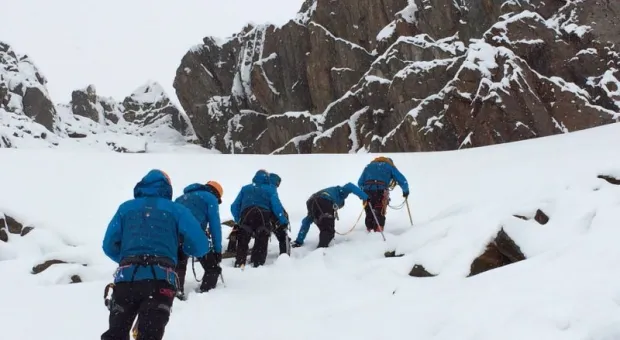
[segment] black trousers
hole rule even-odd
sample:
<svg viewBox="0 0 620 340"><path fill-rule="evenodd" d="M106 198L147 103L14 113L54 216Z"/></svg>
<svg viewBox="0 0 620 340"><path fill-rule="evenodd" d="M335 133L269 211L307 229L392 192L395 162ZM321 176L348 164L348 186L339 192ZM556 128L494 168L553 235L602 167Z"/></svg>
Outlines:
<svg viewBox="0 0 620 340"><path fill-rule="evenodd" d="M199 261L204 271L200 287L200 291L203 292L209 291L217 286L217 282L222 269L216 261L213 253L207 253L206 259L202 257ZM184 291L184 287L189 257L182 249L182 243L178 249L178 262L175 270L179 279L179 285L178 289L182 294Z"/></svg>
<svg viewBox="0 0 620 340"><path fill-rule="evenodd" d="M272 230L278 241L279 245L279 254L289 253L291 239L288 235L286 227L279 226L279 222L277 218L272 213L272 217L271 224ZM237 241L239 228L235 226L232 229L231 233L229 234L227 250L225 250L229 253L235 253L237 246ZM288 219L288 214L285 213Z"/></svg>
<svg viewBox="0 0 620 340"><path fill-rule="evenodd" d="M287 226L280 226L279 221L276 216L272 214L272 218L271 223L273 232L277 239L279 244L279 254L288 254L290 247L291 238L288 235L288 230ZM288 220L289 218L288 213L284 210L284 214Z"/></svg>
<svg viewBox="0 0 620 340"><path fill-rule="evenodd" d="M237 243L235 267L240 267L245 265L250 241L253 236L255 240L250 260L254 267L263 266L266 260L268 244L271 233L271 222L273 215L271 212L257 207L249 207L242 212L242 216L239 222L239 229L237 235Z"/></svg>
<svg viewBox="0 0 620 340"><path fill-rule="evenodd" d="M110 304L109 329L101 335L101 340L129 340L130 332L135 318L138 317L138 335L137 340L162 340L167 323L168 323L175 295L175 288L166 281L160 280L142 280L131 282L122 282L115 284Z"/></svg>
<svg viewBox="0 0 620 340"><path fill-rule="evenodd" d="M314 224L316 224L320 231L318 248L326 248L334 238L335 234L335 220L336 212L333 202L321 196L313 196L306 201L308 216L312 216Z"/></svg>
<svg viewBox="0 0 620 340"><path fill-rule="evenodd" d="M365 225L368 231L379 231L379 226L382 231L385 226L387 207L389 200L389 190L365 190L365 193L369 196L368 203L365 208ZM373 211L380 225L378 226L373 215Z"/></svg>

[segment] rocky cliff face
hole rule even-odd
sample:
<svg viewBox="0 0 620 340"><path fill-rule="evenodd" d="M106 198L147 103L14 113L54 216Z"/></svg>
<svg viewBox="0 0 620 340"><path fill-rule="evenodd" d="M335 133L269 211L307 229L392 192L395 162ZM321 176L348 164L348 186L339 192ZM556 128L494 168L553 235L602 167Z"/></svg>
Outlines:
<svg viewBox="0 0 620 340"><path fill-rule="evenodd" d="M427 151L450 150L509 142L564 133L616 122L620 108L620 37L614 33L620 20L620 2L611 1L551 0L500 1L480 0L307 0L295 19L280 27L269 25L246 27L227 41L219 42L207 37L184 56L178 69L174 84L178 97L203 145L230 153L319 153Z"/></svg>
<svg viewBox="0 0 620 340"><path fill-rule="evenodd" d="M145 141L140 141L140 137L151 137L150 140L191 139L193 131L186 119L172 103L160 85L155 82L149 82L137 89L121 102L98 95L93 85L72 92L72 101L67 104L54 104L46 88L47 81L29 57L17 54L8 44L0 42L0 147L22 147L35 145L53 147L63 143L100 144L104 147L116 151L128 151L135 148L128 144L139 145L138 149L144 149Z"/></svg>

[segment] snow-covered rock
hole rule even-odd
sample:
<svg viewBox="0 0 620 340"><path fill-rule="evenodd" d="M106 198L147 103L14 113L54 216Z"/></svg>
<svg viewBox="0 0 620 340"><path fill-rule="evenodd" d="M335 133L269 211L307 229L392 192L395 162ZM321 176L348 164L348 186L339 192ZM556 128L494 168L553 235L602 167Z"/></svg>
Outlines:
<svg viewBox="0 0 620 340"><path fill-rule="evenodd" d="M208 38L185 54L177 71L174 86L202 144L229 153L328 153L450 150L509 142L575 131L618 121L620 99L618 79L620 56L616 35L609 33L620 21L617 16L604 14L620 10L617 3L591 6L586 1L515 1L471 2L448 0L391 0L387 1L345 0L336 2L307 0L295 19L284 25L250 25L224 42ZM230 125L242 139L230 142ZM294 112L306 112L309 119L290 118ZM285 122L271 117L289 117ZM251 117L241 112L255 112Z"/></svg>
<svg viewBox="0 0 620 340"><path fill-rule="evenodd" d="M151 80L138 88L122 101L98 95L94 85L73 91L70 103L54 104L47 91L45 78L29 57L19 55L7 44L0 42L0 147L26 148L55 147L67 144L80 145L121 152L146 152L149 144L184 144L193 140L193 131L186 118L170 100L160 84Z"/></svg>
<svg viewBox="0 0 620 340"><path fill-rule="evenodd" d="M47 81L28 56L17 54L8 44L0 42L0 135L1 140L0 147L12 147L16 145L14 139L36 140L44 140L43 144L50 145L55 142L52 134L58 130L55 108L45 86Z"/></svg>

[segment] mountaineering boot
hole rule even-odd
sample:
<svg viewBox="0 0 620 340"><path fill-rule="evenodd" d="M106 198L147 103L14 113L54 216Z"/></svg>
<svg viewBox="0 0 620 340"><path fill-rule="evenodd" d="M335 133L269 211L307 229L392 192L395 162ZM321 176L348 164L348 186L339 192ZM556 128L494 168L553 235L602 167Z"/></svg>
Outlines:
<svg viewBox="0 0 620 340"><path fill-rule="evenodd" d="M221 261L221 258L219 258L219 254L213 253L208 253L206 257L201 258L200 261L201 265L203 266L204 272L199 289L200 292L207 292L212 289L214 289L217 285L218 278L222 271L222 269L219 265L219 261Z"/></svg>

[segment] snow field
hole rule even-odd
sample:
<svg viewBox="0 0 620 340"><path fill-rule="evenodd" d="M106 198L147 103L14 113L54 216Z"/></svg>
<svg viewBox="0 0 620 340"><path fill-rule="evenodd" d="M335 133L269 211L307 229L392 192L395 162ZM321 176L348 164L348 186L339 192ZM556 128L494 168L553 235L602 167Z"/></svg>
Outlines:
<svg viewBox="0 0 620 340"><path fill-rule="evenodd" d="M620 140L620 125L615 124L580 132L510 144L451 152L389 155L409 180L414 227L410 226L406 210L389 210L384 243L379 234L366 234L362 220L350 235L337 236L331 248L317 251L318 229L313 225L302 248L293 249L292 257L277 257L277 241L272 238L266 267L232 269L232 259L223 260L225 284L206 294L190 293L188 302L176 301L165 339L253 338L286 339L497 339L569 339L610 340L620 337L620 279L616 266L620 259L618 222L620 218L620 188L596 177L602 174L620 176L620 160L614 147ZM0 210L37 229L22 238L12 235L8 243L0 243L0 295L3 332L22 339L57 339L97 337L107 328L107 313L102 300L103 287L111 280L115 265L103 255L99 245L108 222L118 205L131 197L134 184L151 168L159 168L171 175L175 198L187 184L215 179L224 185L224 197L220 212L223 220L230 218L230 205L242 185L249 183L256 170L263 168L281 175L280 197L291 218L294 239L305 212L305 201L312 193L328 186L356 181L363 168L375 154L258 156L181 152L149 154L123 154L67 149L63 150L0 150L4 161L0 185L6 192L0 198ZM471 261L481 253L502 225L530 259L466 279ZM342 233L350 228L361 212L361 201L350 195L335 227ZM46 259L70 260L79 264L57 265L37 275L29 274L32 266ZM531 216L539 208L551 217L547 225L516 219L513 214ZM413 278L407 275L414 264L423 264L436 278ZM186 291L198 287L188 267ZM68 286L67 278L78 273L85 282ZM399 187L392 192L392 206L403 201ZM395 250L404 257L384 259L386 250ZM203 273L197 263L198 278Z"/></svg>

